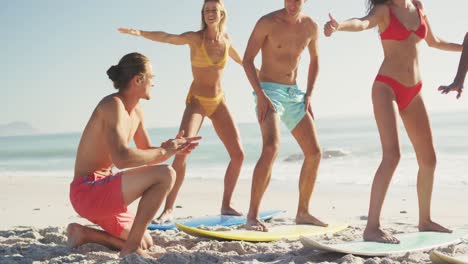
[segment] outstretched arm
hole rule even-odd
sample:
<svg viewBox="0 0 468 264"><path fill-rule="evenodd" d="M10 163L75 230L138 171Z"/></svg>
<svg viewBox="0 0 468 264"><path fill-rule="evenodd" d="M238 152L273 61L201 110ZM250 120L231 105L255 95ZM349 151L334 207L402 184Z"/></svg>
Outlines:
<svg viewBox="0 0 468 264"><path fill-rule="evenodd" d="M361 31L373 28L378 25L383 24L385 16L388 12L388 7L385 5L376 5L365 17L359 18L354 18L339 22L333 18L332 14L329 14L330 21L325 24L324 29L324 33L327 37L331 36L334 32L339 31L350 31L352 32Z"/></svg>
<svg viewBox="0 0 468 264"><path fill-rule="evenodd" d="M427 16L425 16L426 23L428 27L428 33L425 39L428 45L431 47L442 50L447 51L452 51L461 52L463 48L461 44L454 43L446 41L438 37L432 32Z"/></svg>
<svg viewBox="0 0 468 264"><path fill-rule="evenodd" d="M118 31L122 33L136 36L140 36L154 41L171 44L177 45L181 45L190 44L192 38L195 32L186 32L179 35L171 34L165 32L159 31L145 31L136 29L124 28L119 28Z"/></svg>
<svg viewBox="0 0 468 264"><path fill-rule="evenodd" d="M453 91L457 92L457 98L458 100L461 96L462 91L468 69L468 33L466 33L463 45L463 51L460 60L457 72L453 82L450 85L446 86L440 86L438 90L445 94L449 93L449 92Z"/></svg>
<svg viewBox="0 0 468 264"><path fill-rule="evenodd" d="M421 1L417 1L416 4L421 10L423 13L424 18L428 29L428 33L425 39L427 43L430 47L436 48L441 50L450 51L456 51L461 52L462 50L462 45L455 43L448 42L436 36L432 31L428 17L424 9L424 7Z"/></svg>

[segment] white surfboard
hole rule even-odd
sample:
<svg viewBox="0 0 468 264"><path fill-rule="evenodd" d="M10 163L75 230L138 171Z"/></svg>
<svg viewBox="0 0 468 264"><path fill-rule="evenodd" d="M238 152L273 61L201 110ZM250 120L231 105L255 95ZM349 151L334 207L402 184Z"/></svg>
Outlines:
<svg viewBox="0 0 468 264"><path fill-rule="evenodd" d="M364 256L384 256L398 254L404 254L409 252L429 250L434 248L446 246L453 244L460 243L462 238L468 235L468 228L456 230L452 233L426 232L419 232L394 235L400 240L400 244L389 244L363 241L353 242L347 242L335 244L327 244L321 243L309 237L301 237L301 241L304 247L311 248L319 250L349 254Z"/></svg>

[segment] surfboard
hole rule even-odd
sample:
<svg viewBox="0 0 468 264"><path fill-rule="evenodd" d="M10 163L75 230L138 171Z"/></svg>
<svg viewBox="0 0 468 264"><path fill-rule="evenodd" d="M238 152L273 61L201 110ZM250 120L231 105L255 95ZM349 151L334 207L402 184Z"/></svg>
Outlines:
<svg viewBox="0 0 468 264"><path fill-rule="evenodd" d="M325 251L326 251L365 256L385 256L397 254L404 254L409 252L429 250L437 247L441 247L453 244L459 243L463 237L468 235L468 228L456 230L452 233L426 232L419 232L394 235L400 240L400 244L388 244L382 243L361 241L355 242L348 242L336 244L323 244L309 237L301 237L301 241L304 247Z"/></svg>
<svg viewBox="0 0 468 264"><path fill-rule="evenodd" d="M207 230L193 227L189 227L182 224L176 223L177 227L181 230L193 236L227 240L236 240L254 242L265 242L276 241L282 239L296 240L305 235L310 236L319 235L327 233L333 233L338 232L347 228L348 224L338 224L330 225L327 227L323 227L308 225L284 225L271 227L268 232L244 230L216 231Z"/></svg>
<svg viewBox="0 0 468 264"><path fill-rule="evenodd" d="M168 230L177 228L175 223L180 223L184 225L189 227L210 226L229 226L245 224L247 220L245 216L214 215L216 216L210 216L198 217L172 222L161 224L150 224L148 227L149 230ZM260 219L265 221L285 212L285 210L268 210L260 213L259 216Z"/></svg>
<svg viewBox="0 0 468 264"><path fill-rule="evenodd" d="M468 254L463 255L459 255L451 256L446 254L439 251L434 251L432 252L431 253L430 258L433 262L438 263L460 264L468 264Z"/></svg>

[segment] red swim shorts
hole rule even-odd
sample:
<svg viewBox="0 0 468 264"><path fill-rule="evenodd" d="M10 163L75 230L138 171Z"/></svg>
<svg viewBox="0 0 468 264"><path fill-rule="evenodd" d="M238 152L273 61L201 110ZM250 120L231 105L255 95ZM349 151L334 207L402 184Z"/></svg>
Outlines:
<svg viewBox="0 0 468 264"><path fill-rule="evenodd" d="M70 186L70 200L74 209L79 215L100 226L108 233L116 237L121 238L122 231L127 228L129 231L136 215L129 212L123 200L122 189L122 173L120 172L113 175L107 176L103 176L96 173L74 179Z"/></svg>

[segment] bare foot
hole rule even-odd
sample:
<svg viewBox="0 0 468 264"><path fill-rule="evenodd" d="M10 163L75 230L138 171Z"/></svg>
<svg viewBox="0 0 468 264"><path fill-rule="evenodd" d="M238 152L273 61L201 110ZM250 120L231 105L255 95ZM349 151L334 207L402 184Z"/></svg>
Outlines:
<svg viewBox="0 0 468 264"><path fill-rule="evenodd" d="M123 258L124 257L130 254L135 253L140 256L144 257L145 258L149 258L150 256L145 251L140 248L134 249L129 249L123 248L120 252L119 257Z"/></svg>
<svg viewBox="0 0 468 264"><path fill-rule="evenodd" d="M163 212L157 219L152 221L153 224L163 224L167 222L172 222L173 218L172 211L173 213L173 209L168 209L164 211Z"/></svg>
<svg viewBox="0 0 468 264"><path fill-rule="evenodd" d="M325 223L324 223L308 213L305 213L301 214L297 214L296 217L296 224L298 225L303 224L310 225L314 225L319 226L326 227L329 225Z"/></svg>
<svg viewBox="0 0 468 264"><path fill-rule="evenodd" d="M256 219L250 220L252 219L248 219L246 224L243 227L248 230L257 231L268 232L268 230L264 223L263 224L260 220Z"/></svg>
<svg viewBox="0 0 468 264"><path fill-rule="evenodd" d="M236 210L230 206L225 207L221 208L221 214L224 215L238 216L242 216L243 214L240 212Z"/></svg>
<svg viewBox="0 0 468 264"><path fill-rule="evenodd" d="M381 243L398 244L401 242L399 240L388 233L383 231L381 228L373 229L367 227L364 231L363 238L366 241L372 241Z"/></svg>
<svg viewBox="0 0 468 264"><path fill-rule="evenodd" d="M85 231L86 233L85 227L82 226L76 223L72 223L68 225L67 230L67 238L68 236L67 244L69 248L76 248L85 243Z"/></svg>
<svg viewBox="0 0 468 264"><path fill-rule="evenodd" d="M453 231L444 227L439 224L432 221L431 221L424 223L420 223L418 227L420 232L432 231L437 232L450 233L454 232Z"/></svg>

